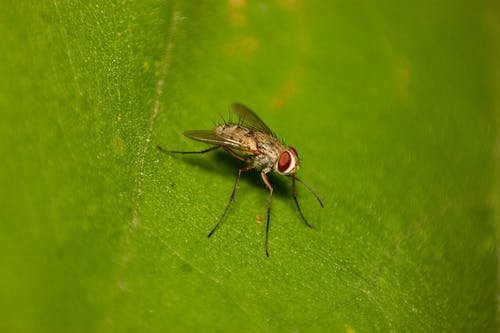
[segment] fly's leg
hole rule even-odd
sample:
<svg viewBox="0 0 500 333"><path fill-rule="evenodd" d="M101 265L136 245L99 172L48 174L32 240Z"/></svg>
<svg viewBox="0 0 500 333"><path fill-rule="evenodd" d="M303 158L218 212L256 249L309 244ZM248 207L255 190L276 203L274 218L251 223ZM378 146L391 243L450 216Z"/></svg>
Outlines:
<svg viewBox="0 0 500 333"><path fill-rule="evenodd" d="M261 173L261 176L264 182L268 188L270 192L269 193L268 205L267 214L266 236L265 244L266 252L267 257L269 257L268 246L269 232L270 220L270 216L272 204L272 200L273 188L267 176L267 171L263 170Z"/></svg>
<svg viewBox="0 0 500 333"><path fill-rule="evenodd" d="M208 235L209 239L212 235L218 228L222 222L228 211L234 199L237 189L238 189L239 181L241 173L250 170L254 168L254 166L252 165L248 165L239 169L236 177L235 182L232 193L224 211L220 218L215 226Z"/></svg>
<svg viewBox="0 0 500 333"><path fill-rule="evenodd" d="M231 149L225 146L217 145L219 146L214 146L204 150L198 151L182 151L168 150L158 145L157 148L162 152L166 154L174 153L181 154L201 154L209 152L217 149L222 148L234 157L238 159L243 161L247 161L248 160L244 157L238 154Z"/></svg>
<svg viewBox="0 0 500 333"><path fill-rule="evenodd" d="M307 221L304 215L303 214L297 199L296 182L295 183L296 178L294 174L292 177L292 190L293 198L299 213L305 223L309 228L313 228L313 226L307 222Z"/></svg>
<svg viewBox="0 0 500 333"><path fill-rule="evenodd" d="M172 153L183 154L201 154L206 153L222 147L220 146L214 146L204 150L200 151L181 151L167 150L158 145L157 148L162 152L166 154Z"/></svg>
<svg viewBox="0 0 500 333"><path fill-rule="evenodd" d="M225 146L222 146L222 148L232 156L242 161L245 161L246 163L247 159L246 158L238 154L231 149Z"/></svg>
<svg viewBox="0 0 500 333"><path fill-rule="evenodd" d="M217 230L227 213L234 199L239 184L239 180L241 173L250 170L255 167L251 165L247 165L247 166L240 168L237 175L231 196L227 205L223 213L215 226L208 235L208 237L211 237L213 233ZM217 149L222 148L234 157L243 161L246 161L246 159L239 155L229 148L221 145L211 147L207 149L200 151L181 151L167 150L158 145L157 148L162 152L167 154L171 153L184 154L201 154L209 152Z"/></svg>

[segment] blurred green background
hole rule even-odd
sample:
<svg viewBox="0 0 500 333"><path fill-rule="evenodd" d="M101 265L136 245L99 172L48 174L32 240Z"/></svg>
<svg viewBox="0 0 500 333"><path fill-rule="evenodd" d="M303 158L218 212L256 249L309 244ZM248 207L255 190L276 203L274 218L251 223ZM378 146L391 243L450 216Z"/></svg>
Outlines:
<svg viewBox="0 0 500 333"><path fill-rule="evenodd" d="M497 245L499 210L499 57L500 7L496 1L412 1L406 2L276 0L272 1L3 1L0 13L0 152L3 158L0 169L0 267L0 331L5 332L410 332L497 332ZM314 230L305 227L291 200L289 179L271 176L276 189L270 231L270 259L264 253L267 190L255 172L243 176L235 202L222 226L210 240L206 237L224 209L240 163L219 152L203 156L166 156L154 148L158 144L171 149L195 150L207 147L182 136L184 129L209 129L229 113L229 104L239 100L256 111L279 136L297 149L302 160L299 175L324 198L325 208L321 209L312 195L299 185L299 199Z"/></svg>

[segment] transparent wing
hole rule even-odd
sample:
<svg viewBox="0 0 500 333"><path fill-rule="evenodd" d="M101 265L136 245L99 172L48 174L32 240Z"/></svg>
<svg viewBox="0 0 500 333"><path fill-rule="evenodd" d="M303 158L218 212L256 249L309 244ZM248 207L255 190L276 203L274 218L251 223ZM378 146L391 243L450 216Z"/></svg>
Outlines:
<svg viewBox="0 0 500 333"><path fill-rule="evenodd" d="M182 133L187 137L194 140L210 144L223 146L227 146L232 147L236 149L243 149L243 148L240 142L229 138L216 135L213 130L194 130L188 131Z"/></svg>
<svg viewBox="0 0 500 333"><path fill-rule="evenodd" d="M251 110L247 107L239 103L232 103L231 106L232 111L237 115L239 120L243 126L258 131L269 134L274 135L268 126Z"/></svg>

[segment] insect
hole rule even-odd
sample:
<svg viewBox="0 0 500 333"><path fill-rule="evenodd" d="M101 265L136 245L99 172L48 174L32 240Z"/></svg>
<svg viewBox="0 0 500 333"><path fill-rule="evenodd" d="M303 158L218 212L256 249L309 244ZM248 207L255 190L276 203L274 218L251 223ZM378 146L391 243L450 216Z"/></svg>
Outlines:
<svg viewBox="0 0 500 333"><path fill-rule="evenodd" d="M157 145L160 151L167 154L173 153L180 154L204 154L221 148L234 157L246 163L243 167L239 168L230 198L222 214L208 235L209 239L219 227L224 219L233 201L237 191L241 174L252 169L259 170L263 181L269 190L265 245L266 256L269 256L269 234L270 216L272 204L273 188L266 174L273 172L292 178L292 195L298 211L302 219L308 227L312 228L303 214L297 199L296 181L302 183L315 197L322 208L323 206L321 198L308 185L294 175L299 167L299 159L297 151L291 146L286 147L260 118L250 109L239 103L232 103L231 108L238 118L239 123L224 123L211 130L197 130L187 131L183 133L188 138L213 145L207 149L199 151L183 151L167 150Z"/></svg>

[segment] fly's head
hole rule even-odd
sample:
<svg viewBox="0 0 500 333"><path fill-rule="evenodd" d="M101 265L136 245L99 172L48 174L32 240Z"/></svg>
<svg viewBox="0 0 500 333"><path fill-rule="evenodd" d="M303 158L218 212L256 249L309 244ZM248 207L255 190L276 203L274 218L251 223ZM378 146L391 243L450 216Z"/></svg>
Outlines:
<svg viewBox="0 0 500 333"><path fill-rule="evenodd" d="M297 151L292 147L288 147L281 152L278 161L276 162L275 169L279 174L284 175L290 175L295 173L298 167L299 161Z"/></svg>

